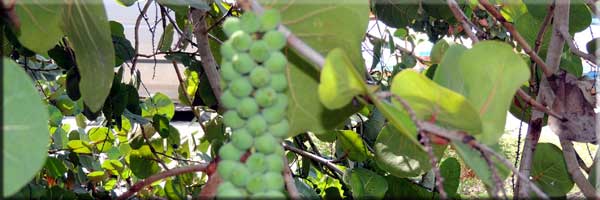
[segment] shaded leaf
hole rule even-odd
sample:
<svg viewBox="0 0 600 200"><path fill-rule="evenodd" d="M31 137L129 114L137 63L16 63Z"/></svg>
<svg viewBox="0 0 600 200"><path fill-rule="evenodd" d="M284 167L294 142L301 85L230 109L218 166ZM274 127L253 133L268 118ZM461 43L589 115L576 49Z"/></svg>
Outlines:
<svg viewBox="0 0 600 200"><path fill-rule="evenodd" d="M366 92L366 87L364 82L361 77L357 73L350 60L342 49L337 48L328 53L322 70L320 76L320 83L318 87L319 99L324 106L330 109L339 109L349 104L356 95Z"/></svg>
<svg viewBox="0 0 600 200"><path fill-rule="evenodd" d="M388 125L382 129L375 143L375 157L377 165L381 168L389 172L393 175L399 177L415 177L428 171L431 167L428 154L423 150L422 146L416 144L407 138L406 134L401 133L393 127Z"/></svg>
<svg viewBox="0 0 600 200"><path fill-rule="evenodd" d="M353 168L344 174L344 178L351 188L353 197L356 199L361 199L365 198L370 199L383 199L385 194L388 189L388 184L385 178L369 170L362 168Z"/></svg>
<svg viewBox="0 0 600 200"><path fill-rule="evenodd" d="M17 34L18 39L21 44L31 50L39 54L46 55L48 50L53 48L64 35L64 34L60 26L63 22L62 15L66 6L59 0L47 0L45 1L16 1L16 13L20 22L20 28ZM39 36L43 33L43 37Z"/></svg>
<svg viewBox="0 0 600 200"><path fill-rule="evenodd" d="M566 195L573 188L574 184L568 171L567 170L567 166L562 152L556 145L549 143L538 143L534 154L531 172L532 180L538 186L550 197L561 197Z"/></svg>
<svg viewBox="0 0 600 200"><path fill-rule="evenodd" d="M349 159L357 162L361 162L365 160L369 157L369 151L363 143L362 139L356 132L349 130L344 130L340 131L337 131L337 137L341 143L341 147L344 151L348 152L348 157Z"/></svg>
<svg viewBox="0 0 600 200"><path fill-rule="evenodd" d="M142 110L142 117L149 118L150 118L157 114L162 115L163 115L169 120L171 120L174 115L175 111L175 107L173 103L169 97L164 94L160 93L155 93L152 97L148 98L140 105Z"/></svg>

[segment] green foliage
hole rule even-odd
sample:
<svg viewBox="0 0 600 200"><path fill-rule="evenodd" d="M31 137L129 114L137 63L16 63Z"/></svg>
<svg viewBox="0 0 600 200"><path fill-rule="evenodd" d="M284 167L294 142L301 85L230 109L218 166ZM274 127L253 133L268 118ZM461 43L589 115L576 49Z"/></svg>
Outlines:
<svg viewBox="0 0 600 200"><path fill-rule="evenodd" d="M532 167L531 171L532 181L537 185L547 194L551 197L561 197L566 195L573 187L574 183L569 174L563 153L557 146L549 143L538 143L533 159Z"/></svg>
<svg viewBox="0 0 600 200"><path fill-rule="evenodd" d="M383 199L385 194L388 189L388 184L383 176L377 174L373 172L363 168L355 168L345 173L345 182L349 182L352 192L353 197L357 199L364 198Z"/></svg>
<svg viewBox="0 0 600 200"><path fill-rule="evenodd" d="M348 105L355 96L366 92L366 87L363 80L355 69L350 60L342 49L335 49L328 53L322 72L321 70L320 83L318 89L319 98L325 107L332 109L338 109Z"/></svg>
<svg viewBox="0 0 600 200"><path fill-rule="evenodd" d="M431 166L428 156L424 149L419 145L414 143L404 134L402 134L392 126L385 126L379 134L375 143L375 160L380 168L389 172L393 175L399 177L404 178L418 176L430 170Z"/></svg>
<svg viewBox="0 0 600 200"><path fill-rule="evenodd" d="M19 68L19 65L7 59L3 59L3 97L2 113L3 117L3 175L3 196L8 197L15 193L29 181L31 180L44 164L47 157L48 144L50 142L47 134L48 110L41 100L31 80L23 69Z"/></svg>

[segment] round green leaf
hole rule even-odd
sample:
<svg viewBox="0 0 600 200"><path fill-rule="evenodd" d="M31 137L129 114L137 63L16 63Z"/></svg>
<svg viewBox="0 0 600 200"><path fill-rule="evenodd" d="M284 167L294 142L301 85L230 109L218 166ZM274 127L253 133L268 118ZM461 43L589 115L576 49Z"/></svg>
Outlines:
<svg viewBox="0 0 600 200"><path fill-rule="evenodd" d="M3 196L7 197L13 194L33 178L36 173L41 169L46 160L49 140L48 131L48 108L42 103L41 98L31 79L19 65L5 58L3 61L4 68L3 81L3 103L2 107L3 121L3 183Z"/></svg>
<svg viewBox="0 0 600 200"><path fill-rule="evenodd" d="M48 0L44 1L16 1L16 13L20 22L20 29L17 34L18 39L21 44L31 50L42 55L46 55L48 50L54 47L63 36L64 34L60 26L63 23L62 18L63 10L65 6L62 1L56 0ZM39 36L43 33L43 37Z"/></svg>
<svg viewBox="0 0 600 200"><path fill-rule="evenodd" d="M163 115L169 120L171 120L174 115L175 111L175 107L173 103L170 98L166 95L161 93L156 93L151 97L147 99L143 102L141 106L142 110L142 116L146 118L152 118L155 114Z"/></svg>
<svg viewBox="0 0 600 200"><path fill-rule="evenodd" d="M350 60L342 49L336 48L327 55L320 77L320 83L318 89L319 98L325 107L332 109L338 109L348 105L355 96L365 92L366 88L365 83L357 73Z"/></svg>
<svg viewBox="0 0 600 200"><path fill-rule="evenodd" d="M562 151L556 146L550 143L538 143L534 156L531 172L532 180L538 186L547 194L551 197L560 197L566 195L573 188L574 184L567 170L567 168Z"/></svg>
<svg viewBox="0 0 600 200"><path fill-rule="evenodd" d="M406 135L401 133L392 126L386 126L380 133L375 143L375 153L377 165L381 168L391 173L392 175L403 178L408 177L412 177L420 175L428 171L431 167L429 161L429 157L420 145L416 144L409 139Z"/></svg>
<svg viewBox="0 0 600 200"><path fill-rule="evenodd" d="M344 181L349 182L349 186L351 187L353 197L356 199L383 199L385 194L388 189L388 184L384 177L376 173L366 169L362 168L353 168L344 174Z"/></svg>

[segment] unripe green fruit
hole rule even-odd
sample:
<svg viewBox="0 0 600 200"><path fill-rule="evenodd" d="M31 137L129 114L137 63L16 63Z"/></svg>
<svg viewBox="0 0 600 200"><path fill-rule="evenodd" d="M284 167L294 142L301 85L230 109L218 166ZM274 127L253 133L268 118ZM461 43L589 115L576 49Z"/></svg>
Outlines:
<svg viewBox="0 0 600 200"><path fill-rule="evenodd" d="M229 143L222 145L219 151L219 155L222 160L225 161L225 160L238 161L245 152L236 148L233 144Z"/></svg>
<svg viewBox="0 0 600 200"><path fill-rule="evenodd" d="M274 52L272 52L268 59L263 63L263 66L273 73L280 73L285 71L285 68L287 64L287 59L284 54L278 51Z"/></svg>
<svg viewBox="0 0 600 200"><path fill-rule="evenodd" d="M238 112L232 111L228 111L223 114L223 120L225 124L226 125L234 129L243 127L245 122L243 119L241 119L237 113Z"/></svg>
<svg viewBox="0 0 600 200"><path fill-rule="evenodd" d="M231 41L227 41L223 43L220 48L220 51L222 58L229 60L231 60L236 53L237 53L233 46L232 47Z"/></svg>
<svg viewBox="0 0 600 200"><path fill-rule="evenodd" d="M285 75L286 74L275 74L271 76L271 79L270 86L278 92L283 92L288 88L287 79Z"/></svg>
<svg viewBox="0 0 600 200"><path fill-rule="evenodd" d="M267 87L265 88L261 88L256 91L254 95L256 102L258 105L264 108L265 107L272 106L275 101L277 97L277 93L274 89Z"/></svg>
<svg viewBox="0 0 600 200"><path fill-rule="evenodd" d="M271 75L269 71L263 67L255 67L250 74L250 81L254 87L259 88L260 88L269 84Z"/></svg>
<svg viewBox="0 0 600 200"><path fill-rule="evenodd" d="M244 14L240 16L240 20L241 24L240 25L241 29L248 33L253 33L258 31L261 25L261 23L257 16L252 12L245 12Z"/></svg>
<svg viewBox="0 0 600 200"><path fill-rule="evenodd" d="M254 115L248 119L246 128L247 128L250 133L256 136L261 135L266 131L267 127L267 123L264 118L260 115Z"/></svg>
<svg viewBox="0 0 600 200"><path fill-rule="evenodd" d="M273 153L275 154L271 154L265 157L265 160L267 171L274 172L282 172L284 166L283 157L279 154Z"/></svg>
<svg viewBox="0 0 600 200"><path fill-rule="evenodd" d="M264 166L267 164L266 157L264 154L256 152L249 156L247 160L246 161L247 168L251 171L255 173L259 173L266 172L264 171L268 168Z"/></svg>
<svg viewBox="0 0 600 200"><path fill-rule="evenodd" d="M272 191L275 190L275 191L282 190L284 185L284 181L281 172L267 172L267 173L263 175L263 179L265 187Z"/></svg>
<svg viewBox="0 0 600 200"><path fill-rule="evenodd" d="M240 116L244 118L247 118L252 116L258 113L259 108L254 98L248 97L246 97L242 99L237 106L237 110Z"/></svg>
<svg viewBox="0 0 600 200"><path fill-rule="evenodd" d="M231 81L237 79L241 77L241 74L237 72L234 68L232 63L231 62L223 61L221 65L220 72L221 75L223 79L227 81Z"/></svg>
<svg viewBox="0 0 600 200"><path fill-rule="evenodd" d="M270 53L271 53L267 44L265 41L260 40L253 43L250 48L249 53L253 59L257 61L257 62L261 62L261 63L265 61L270 57Z"/></svg>
<svg viewBox="0 0 600 200"><path fill-rule="evenodd" d="M289 131L289 124L287 120L285 119L284 119L279 122L270 126L269 128L269 132L274 136L277 137L282 138L286 137Z"/></svg>
<svg viewBox="0 0 600 200"><path fill-rule="evenodd" d="M254 172L247 184L246 187L246 188L249 192L254 194L263 192L267 189L263 183L262 174L263 173L260 173Z"/></svg>
<svg viewBox="0 0 600 200"><path fill-rule="evenodd" d="M217 168L217 172L222 179L225 180L230 180L230 179L232 175L239 166L242 165L239 161L231 160L223 160L221 161L220 161Z"/></svg>
<svg viewBox="0 0 600 200"><path fill-rule="evenodd" d="M245 51L249 49L252 44L252 39L250 35L249 35L245 32L240 30L233 33L230 39L234 48L239 51Z"/></svg>
<svg viewBox="0 0 600 200"><path fill-rule="evenodd" d="M233 95L230 90L227 90L223 92L221 96L221 100L224 107L228 109L232 109L236 107L239 104L240 100Z"/></svg>
<svg viewBox="0 0 600 200"><path fill-rule="evenodd" d="M286 109L285 107L276 106L272 106L264 109L263 110L261 114L265 120L269 124L274 124L279 122L285 117L285 113Z"/></svg>
<svg viewBox="0 0 600 200"><path fill-rule="evenodd" d="M266 42L270 50L278 51L282 49L285 45L287 41L285 35L282 33L276 30L273 30L266 32L262 39Z"/></svg>
<svg viewBox="0 0 600 200"><path fill-rule="evenodd" d="M263 134L263 135L255 139L255 147L257 151L266 154L270 154L274 152L276 148L274 147L279 146L279 144L278 139L269 134Z"/></svg>
<svg viewBox="0 0 600 200"><path fill-rule="evenodd" d="M252 58L246 53L240 53L233 56L232 61L233 66L236 71L241 74L245 74L249 72L253 69L255 68L256 64Z"/></svg>
<svg viewBox="0 0 600 200"><path fill-rule="evenodd" d="M220 185L218 191L217 189L217 193L218 199L241 199L245 197L246 196L245 191L243 191L234 187L223 187L223 189L219 189L223 186Z"/></svg>
<svg viewBox="0 0 600 200"><path fill-rule="evenodd" d="M240 20L237 18L232 17L228 17L223 23L223 30L227 35L228 36L232 36L232 34L239 30L241 30L240 24Z"/></svg>
<svg viewBox="0 0 600 200"><path fill-rule="evenodd" d="M236 96L237 97L246 97L250 95L252 93L253 89L252 85L251 85L250 81L245 78L239 78L235 80L234 80L230 83L229 88L231 90L232 94Z"/></svg>
<svg viewBox="0 0 600 200"><path fill-rule="evenodd" d="M246 167L242 167L237 169L236 168L235 175L231 177L231 182L235 185L241 187L245 187L250 178L251 173L250 172Z"/></svg>
<svg viewBox="0 0 600 200"><path fill-rule="evenodd" d="M238 129L234 131L233 132L231 136L231 143L238 149L245 150L249 149L252 145L254 140L251 134L245 129Z"/></svg>
<svg viewBox="0 0 600 200"><path fill-rule="evenodd" d="M270 10L265 10L260 20L261 22L261 31L267 31L275 29L279 24L281 21L281 16L278 10L272 9L268 9Z"/></svg>

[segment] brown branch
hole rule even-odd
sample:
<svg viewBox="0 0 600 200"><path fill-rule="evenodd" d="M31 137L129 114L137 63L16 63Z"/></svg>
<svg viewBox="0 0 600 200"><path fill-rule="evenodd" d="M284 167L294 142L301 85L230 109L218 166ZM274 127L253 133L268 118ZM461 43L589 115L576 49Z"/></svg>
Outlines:
<svg viewBox="0 0 600 200"><path fill-rule="evenodd" d="M578 187L582 192L586 198L590 199L594 199L598 198L595 188L594 188L583 174L580 169L576 157L576 152L574 148L572 143L566 139L560 138L561 145L563 149L563 154L565 158L565 161L567 165L568 171L571 177Z"/></svg>
<svg viewBox="0 0 600 200"><path fill-rule="evenodd" d="M487 0L479 0L479 3L495 18L508 30L513 38L531 58L531 59L541 67L546 77L550 76L554 73L539 56L537 53L533 52L530 46L524 38L520 34L513 25L512 23L508 22L496 8Z"/></svg>
<svg viewBox="0 0 600 200"><path fill-rule="evenodd" d="M285 149L300 155L323 164L327 167L332 170L338 174L343 174L343 171L340 169L334 164L328 160L324 158L320 157L309 152L304 151L295 147L288 145L284 143L283 145L284 149Z"/></svg>
<svg viewBox="0 0 600 200"><path fill-rule="evenodd" d="M528 130L523 148L521 155L522 155L519 168L520 173L524 175L525 179L518 177L517 184L514 190L514 193L517 199L524 199L529 198L529 192L528 187L524 186L529 180L528 178L530 174L535 148L537 146L541 132L544 117L544 113L538 110L532 109L531 112L531 118L529 122ZM549 89L546 87L540 88L540 92ZM538 102L541 101L541 93L537 96ZM541 80L544 84L545 79Z"/></svg>
<svg viewBox="0 0 600 200"><path fill-rule="evenodd" d="M408 54L412 56L416 59L421 63L424 64L428 62L424 59L420 57L415 54L414 55L414 51L412 51L403 47L398 44L395 44L395 48L401 52L404 53ZM381 40L383 39L374 36L368 33L366 33L365 37L375 40Z"/></svg>
<svg viewBox="0 0 600 200"><path fill-rule="evenodd" d="M448 130L440 127L433 123L429 122L421 121L416 122L423 130L436 135L442 137L449 139L455 142L461 142L466 144L477 150L485 152L486 155L491 155L507 167L514 173L518 175L520 179L523 179L526 183L536 194L540 198L544 199L548 199L548 196L525 176L518 171L509 161L496 152L490 148L480 143L471 136L464 132L460 131Z"/></svg>
<svg viewBox="0 0 600 200"><path fill-rule="evenodd" d="M298 191L296 187L295 182L293 178L291 170L290 170L287 158L284 155L284 177L286 188L291 199L301 199Z"/></svg>
<svg viewBox="0 0 600 200"><path fill-rule="evenodd" d="M483 157L492 173L492 178L494 181L494 187L493 187L491 192L490 192L493 199L500 199L500 196L498 196L498 192L501 191L505 192L504 191L503 182L500 178L498 174L498 172L496 166L495 166L490 158L490 156L481 151L481 156Z"/></svg>
<svg viewBox="0 0 600 200"><path fill-rule="evenodd" d="M207 33L206 32L206 19L205 12L194 8L191 12L193 23L194 21L194 30L193 32L197 40L198 49L201 59L203 69L208 79L211 88L213 93L217 98L216 98L220 107L222 106L221 100L220 75L217 69L217 63L211 51Z"/></svg>
<svg viewBox="0 0 600 200"><path fill-rule="evenodd" d="M203 172L206 170L207 164L199 164L197 165L193 165L177 168L171 169L151 176L138 182L131 187L124 193L119 196L116 200L125 200L136 193L140 190L149 185L155 182L163 179L168 177L175 176L188 173L197 172Z"/></svg>
<svg viewBox="0 0 600 200"><path fill-rule="evenodd" d="M560 35L560 30L564 28L568 29L569 17L569 10L570 0L565 0L561 1L557 1L555 5L553 21L552 35L548 46L548 50L546 56L546 63L548 67L552 72L556 72L559 68L565 42L564 38Z"/></svg>
<svg viewBox="0 0 600 200"><path fill-rule="evenodd" d="M417 129L417 133L421 136L421 141L424 145L425 150L428 154L430 163L432 167L435 177L435 181L437 189L440 195L440 199L446 199L448 198L447 194L444 189L443 184L443 178L441 174L437 165L437 158L433 152L432 145L431 147L431 142L428 135L427 136L418 123L418 119L415 112L405 100L399 96L391 93L387 91L386 95L390 95L401 104L408 113L411 119L415 125Z"/></svg>
<svg viewBox="0 0 600 200"><path fill-rule="evenodd" d="M576 155L577 162L580 168L582 168L589 176L589 174L591 171L591 166L589 167L586 165L584 161L579 154L575 151L575 155Z"/></svg>
<svg viewBox="0 0 600 200"><path fill-rule="evenodd" d="M141 21L148 10L153 0L148 0L144 6L142 10L138 16L136 20L135 26L134 29L134 42L135 54L133 55L138 55L139 53L139 30L141 23ZM131 73L133 74L135 70L137 62L137 56L134 56L133 60L132 61Z"/></svg>
<svg viewBox="0 0 600 200"><path fill-rule="evenodd" d="M559 31L561 36L563 37L565 41L572 53L593 63L596 64L596 56L592 53L594 52L589 52L587 53L583 52L577 48L573 41L573 39L566 29L560 29Z"/></svg>
<svg viewBox="0 0 600 200"><path fill-rule="evenodd" d="M474 43L479 42L479 40L475 34L472 31L471 25L469 24L468 19L459 7L459 6L455 0L447 0L447 3L455 18L460 22L463 27L464 30L472 41Z"/></svg>
<svg viewBox="0 0 600 200"><path fill-rule="evenodd" d="M218 187L221 183L223 181L218 174L219 173L215 173L211 175L210 175L207 182L202 189L199 195L199 199L202 200L206 200L215 199Z"/></svg>
<svg viewBox="0 0 600 200"><path fill-rule="evenodd" d="M165 16L173 26L174 28L181 38L185 39L188 43L189 42L192 46L197 47L199 46L189 38L181 29L177 24L175 20L171 17L164 7L164 6L159 4L162 9L161 10L162 13L163 11ZM178 43L182 41L180 39L180 41Z"/></svg>
<svg viewBox="0 0 600 200"><path fill-rule="evenodd" d="M596 15L597 16L598 16L598 12L597 8L595 4L596 3L595 1L597 0L585 0L585 2L592 12L592 14Z"/></svg>
<svg viewBox="0 0 600 200"><path fill-rule="evenodd" d="M536 37L536 39L534 45L534 52L538 54L541 48L541 45L546 31L548 26L550 23L554 14L554 3L553 3L549 5L547 13L543 21Z"/></svg>
<svg viewBox="0 0 600 200"><path fill-rule="evenodd" d="M191 99L188 95L186 89L187 87L181 75L180 71L176 62L174 61L172 61L173 66L176 72L177 77L180 84L180 87L186 99L190 104L190 109L191 107L192 112L198 121L199 124L203 131L203 133L207 133L206 127L204 125L200 119L201 119L201 115L200 114L193 104L192 100Z"/></svg>
<svg viewBox="0 0 600 200"><path fill-rule="evenodd" d="M520 88L517 92L517 95L520 97L534 108L545 113L558 119L565 120L561 115L552 110L551 110L535 100L525 92L521 89Z"/></svg>

